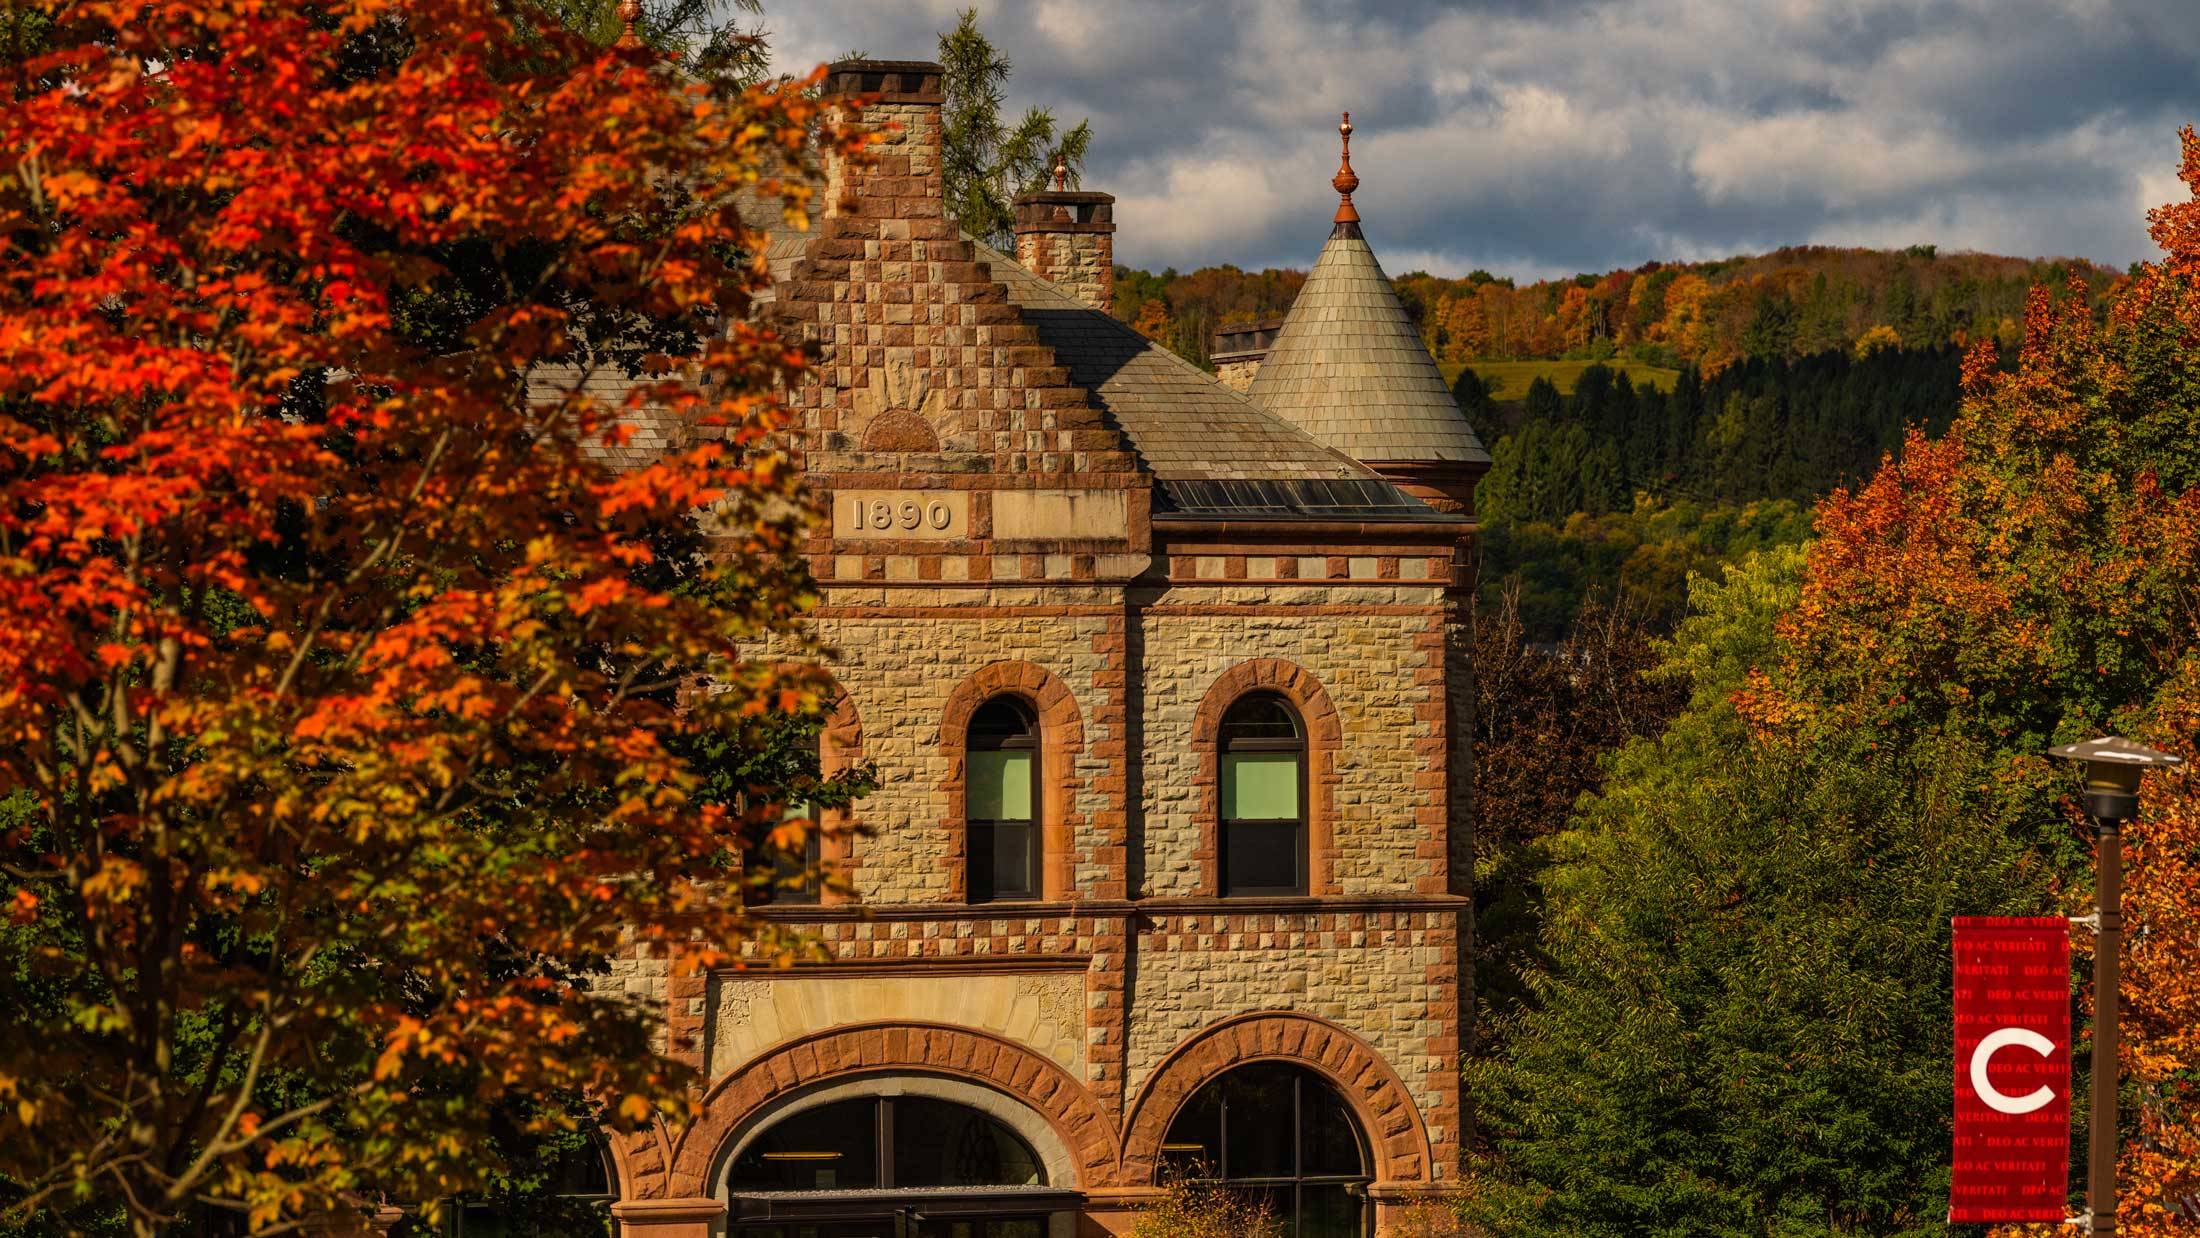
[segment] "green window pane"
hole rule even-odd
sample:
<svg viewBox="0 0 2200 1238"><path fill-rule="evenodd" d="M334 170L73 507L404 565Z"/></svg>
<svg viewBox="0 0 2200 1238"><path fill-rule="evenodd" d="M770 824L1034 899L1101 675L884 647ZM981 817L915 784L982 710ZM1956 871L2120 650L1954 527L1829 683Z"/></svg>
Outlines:
<svg viewBox="0 0 2200 1238"><path fill-rule="evenodd" d="M1033 819L1032 790L1032 762L1036 754L1029 750L969 752L968 771L967 818L973 820L1018 821Z"/></svg>
<svg viewBox="0 0 2200 1238"><path fill-rule="evenodd" d="M1252 753L1223 753L1222 770L1223 815L1228 819L1245 820L1295 819L1299 814L1299 755L1290 753Z"/></svg>

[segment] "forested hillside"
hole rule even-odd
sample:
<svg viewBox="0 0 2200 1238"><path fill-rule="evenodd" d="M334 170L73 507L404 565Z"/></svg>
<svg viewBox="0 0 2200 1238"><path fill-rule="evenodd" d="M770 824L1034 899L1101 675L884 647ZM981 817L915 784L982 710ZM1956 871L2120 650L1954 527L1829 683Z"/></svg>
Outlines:
<svg viewBox="0 0 2200 1238"><path fill-rule="evenodd" d="M2097 305L2119 292L2126 276L2085 260L2023 259L1913 247L1902 251L1798 247L1705 263L1663 264L1521 285L1479 271L1457 280L1410 272L1394 281L1430 352L1455 380L1455 394L1495 458L1482 490L1485 602L1517 584L1519 621L1531 639L1559 640L1592 594L1634 605L1654 627L1669 625L1685 608L1687 574L1708 572L1731 556L1804 538L1811 504L1836 487L1866 479L1914 426L1938 434L1957 408L1959 357L1969 344L1990 339L2013 357L2029 290L2035 285ZM1284 315L1304 282L1303 271L1217 266L1185 274L1118 268L1115 312L1147 336L1204 365L1217 325Z"/></svg>
<svg viewBox="0 0 2200 1238"><path fill-rule="evenodd" d="M1806 246L1700 263L1662 263L1521 285L1479 270L1456 280L1411 271L1395 281L1433 356L1448 368L1481 360L1625 358L1672 368L1716 372L1750 357L1790 358L1891 346L1935 347L1986 338L2016 343L2028 290L2037 283L2059 292L2078 279L2095 295L2109 291L2123 275L2085 260L2016 258L1972 253L1941 255L1930 245L1894 251ZM1194 361L1205 363L1215 326L1283 314L1305 279L1301 271L1269 269L1255 273L1224 265L1185 274L1118 268L1115 314Z"/></svg>
<svg viewBox="0 0 2200 1238"><path fill-rule="evenodd" d="M1587 708L1559 696L1567 714L1493 708L1477 767L1498 834L1477 875L1494 874L1476 943L1498 973L1479 982L1478 1057L1468 1068L1479 1154L1466 1173L1474 1232L1632 1238L1638 1234L1863 1238L1971 1235L1943 1222L1949 1196L1951 1034L1948 918L1959 915L2064 915L2080 910L2093 888L2093 832L2075 804L2071 773L2045 758L2050 745L2113 731L2194 759L2200 733L2200 439L2192 342L2200 334L2200 138L2185 130L2184 177L2194 196L2152 216L2166 257L2101 302L2039 292L2030 301L2022 347L1966 362L1955 416L1911 436L1889 464L1816 502L1813 541L1732 564L1695 582L1687 618L1643 660L1626 641L1609 652L1577 636L1551 659L1599 691ZM2200 785L2188 772L2148 777L2144 812L2126 827L2117 1232L2139 1238L2193 1234L2200 1218ZM1552 831L1505 809L1505 787L1478 768L1541 750L1596 756L1599 785ZM2075 988L2090 1007L2091 933L2076 933ZM1626 706L1625 724L1584 727Z"/></svg>
<svg viewBox="0 0 2200 1238"><path fill-rule="evenodd" d="M1496 404L1471 369L1455 389L1494 458L1477 495L1484 526L1482 574L1487 598L1517 583L1521 624L1537 639L1556 639L1591 594L1627 598L1659 626L1677 619L1685 606L1687 575L1710 573L1725 559L1808 536L1810 504L1835 487L1865 480L1913 427L1937 434L1949 423L1958 402L1960 353L1949 346L1926 350L1886 349L1860 357L1836 351L1798 359L1754 358L1707 376L1685 369L1669 393L1595 365L1581 372L1570 397L1538 378L1518 408Z"/></svg>

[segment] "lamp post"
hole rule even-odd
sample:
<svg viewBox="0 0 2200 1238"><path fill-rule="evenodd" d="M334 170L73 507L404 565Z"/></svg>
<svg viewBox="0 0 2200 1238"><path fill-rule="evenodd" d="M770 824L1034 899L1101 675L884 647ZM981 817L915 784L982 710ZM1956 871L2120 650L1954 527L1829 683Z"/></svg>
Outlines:
<svg viewBox="0 0 2200 1238"><path fill-rule="evenodd" d="M2084 806L2095 822L2097 836L2095 988L2096 992L2089 1150L2088 1211L2093 1235L2113 1235L2116 1231L2117 1108L2121 918L2121 826L2138 815L2138 792L2144 770L2182 765L2182 759L2114 736L2049 749L2050 757L2084 763Z"/></svg>

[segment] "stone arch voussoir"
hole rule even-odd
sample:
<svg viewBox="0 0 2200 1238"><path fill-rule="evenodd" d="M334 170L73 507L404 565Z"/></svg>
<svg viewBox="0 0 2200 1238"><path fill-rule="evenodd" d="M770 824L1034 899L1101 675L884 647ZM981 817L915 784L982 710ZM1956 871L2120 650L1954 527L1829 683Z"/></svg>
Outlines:
<svg viewBox="0 0 2200 1238"><path fill-rule="evenodd" d="M1394 1183L1430 1181L1431 1149L1419 1109L1402 1080L1372 1047L1351 1032L1316 1017L1286 1010L1243 1014L1215 1023L1183 1043L1157 1068L1141 1089L1123 1140L1123 1182L1133 1185L1152 1184L1169 1124L1183 1104L1209 1082L1234 1067L1258 1061L1281 1060L1304 1065L1332 1081L1352 1107L1371 1148L1377 1180Z"/></svg>
<svg viewBox="0 0 2200 1238"><path fill-rule="evenodd" d="M660 1128L627 1137L619 1151L620 1191L625 1198L686 1198L712 1195L712 1175L728 1144L749 1118L779 1099L823 1082L869 1074L921 1074L959 1079L989 1087L1025 1105L1047 1122L1070 1150L1082 1190L1115 1185L1119 1178L1120 1146L1100 1104L1085 1087L1058 1064L1022 1046L981 1031L933 1024L866 1024L827 1029L790 1042L720 1078L705 1095L696 1121L675 1133Z"/></svg>

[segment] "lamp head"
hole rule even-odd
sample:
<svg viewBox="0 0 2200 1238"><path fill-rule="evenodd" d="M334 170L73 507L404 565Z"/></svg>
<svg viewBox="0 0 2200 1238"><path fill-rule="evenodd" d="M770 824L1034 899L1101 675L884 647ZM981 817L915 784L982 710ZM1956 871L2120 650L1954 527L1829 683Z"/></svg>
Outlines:
<svg viewBox="0 0 2200 1238"><path fill-rule="evenodd" d="M2183 758L2140 745L2116 735L2050 749L2048 755L2055 758L2082 762L2085 782L2084 795L2087 812L2103 823L2119 823L2136 818L2141 777L2148 768L2164 769L2184 764Z"/></svg>

